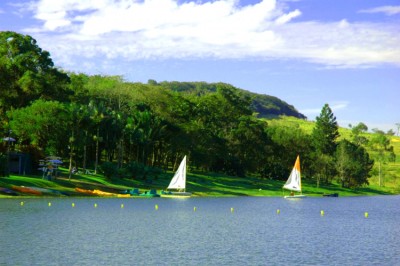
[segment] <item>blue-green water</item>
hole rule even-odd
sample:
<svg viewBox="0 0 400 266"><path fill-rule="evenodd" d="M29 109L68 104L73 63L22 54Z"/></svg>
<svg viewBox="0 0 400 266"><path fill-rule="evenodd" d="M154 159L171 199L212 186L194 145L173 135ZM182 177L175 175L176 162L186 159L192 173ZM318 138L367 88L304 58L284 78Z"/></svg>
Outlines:
<svg viewBox="0 0 400 266"><path fill-rule="evenodd" d="M0 265L400 265L400 196L386 196L380 197L323 198L308 198L300 200L288 200L280 198L239 197L231 198L201 198L177 199L155 198L151 199L101 198L58 198L24 199L24 206L20 205L21 199L0 199ZM323 209L325 216L320 216ZM365 211L370 215L365 218Z"/></svg>

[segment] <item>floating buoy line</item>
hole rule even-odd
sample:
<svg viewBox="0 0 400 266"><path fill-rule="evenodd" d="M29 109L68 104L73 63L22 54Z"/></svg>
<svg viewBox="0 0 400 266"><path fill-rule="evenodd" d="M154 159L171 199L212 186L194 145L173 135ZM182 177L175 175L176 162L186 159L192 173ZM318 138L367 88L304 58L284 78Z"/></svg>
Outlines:
<svg viewBox="0 0 400 266"><path fill-rule="evenodd" d="M364 212L364 218L369 218L369 212ZM325 212L324 210L320 210L320 216L325 216ZM155 204L153 209L157 211L159 208L158 204ZM281 214L281 210L277 208L276 213L277 215ZM21 207L25 206L25 203L27 202L21 201L20 204ZM121 210L125 208L125 206L122 202L120 205ZM76 205L73 201L73 203L71 203L71 207L75 209ZM235 211L234 207L231 207L230 210L231 213L234 213ZM98 208L99 207L97 203L94 203L93 206L94 208ZM52 202L48 202L47 205L48 207L52 207ZM196 212L198 207L194 206L193 209L194 212Z"/></svg>

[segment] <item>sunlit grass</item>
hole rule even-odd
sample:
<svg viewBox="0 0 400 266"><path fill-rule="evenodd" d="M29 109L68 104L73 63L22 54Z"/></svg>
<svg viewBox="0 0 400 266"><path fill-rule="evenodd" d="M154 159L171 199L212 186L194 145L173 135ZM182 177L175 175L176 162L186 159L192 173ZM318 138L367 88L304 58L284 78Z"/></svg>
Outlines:
<svg viewBox="0 0 400 266"><path fill-rule="evenodd" d="M381 174L379 178L379 170L378 155L376 151L370 149L370 147L366 146L366 149L370 155L371 158L375 160L375 164L371 173L371 177L369 178L370 188L378 187L380 190L400 194L400 136L391 136L390 139L391 140L390 145L392 145L396 156L396 162L390 162L386 161L381 163ZM271 125L285 126L288 127L299 128L303 130L306 134L311 134L314 127L314 122L300 119L293 117L288 117L284 116L277 119L267 120L267 123ZM339 128L340 135L339 139L345 139L352 140L352 135L351 130L347 128ZM362 135L368 139L372 139L373 135L372 133L363 133ZM379 186L380 182L382 185L380 188ZM381 182L379 180L381 177Z"/></svg>
<svg viewBox="0 0 400 266"><path fill-rule="evenodd" d="M67 173L61 173L60 177L52 181L45 180L38 176L31 176L27 177L19 176L13 176L6 178L0 178L0 187L10 187L13 185L49 188L71 193L74 196L74 188L78 187L86 189L97 189L105 191L114 192L132 188L138 188L141 190L156 189L159 191L167 187L173 174L174 173L167 172L150 181L114 178L108 179L101 175L73 175L70 181ZM248 177L242 178L216 174L188 173L187 182L187 191L193 192L195 196L271 196L280 197L289 193L288 191L284 191L282 187L285 181L265 179L261 179L256 177ZM328 186L321 185L318 189L315 185L315 180L303 180L303 193L310 196L321 196L326 193L338 193L342 196L373 195L384 195L388 194L399 193L399 191L388 188L379 187L374 185L354 190L342 188L337 184L332 184Z"/></svg>

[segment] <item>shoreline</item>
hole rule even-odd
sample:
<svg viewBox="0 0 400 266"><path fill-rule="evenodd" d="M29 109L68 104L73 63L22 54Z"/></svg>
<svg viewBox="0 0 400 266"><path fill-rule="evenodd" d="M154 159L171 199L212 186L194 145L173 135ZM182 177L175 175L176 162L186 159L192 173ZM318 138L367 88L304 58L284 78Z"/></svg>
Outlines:
<svg viewBox="0 0 400 266"><path fill-rule="evenodd" d="M62 172L60 176L52 180L43 179L42 176L26 176L12 175L8 177L0 177L0 198L66 198L70 197L89 198L110 198L114 197L129 198L141 198L145 197L134 194L130 194L129 190L136 189L141 193L151 190L155 190L161 194L161 190L167 186L170 179L170 173L155 177L151 180L123 179L109 179L100 174L94 175L77 175L69 179L66 173ZM188 177L188 184L187 191L193 192L192 198L201 197L274 197L279 198L290 193L282 189L284 181L280 180L263 179L255 177L244 177L244 178L210 174L211 173L200 174L190 173ZM392 195L400 195L400 188L394 187L381 187L374 185L370 185L356 189L342 188L338 183L327 184L317 187L312 179L308 179L303 182L303 194L310 198L323 197L324 194L333 194L337 193L339 197L369 196ZM102 196L95 193L102 193Z"/></svg>

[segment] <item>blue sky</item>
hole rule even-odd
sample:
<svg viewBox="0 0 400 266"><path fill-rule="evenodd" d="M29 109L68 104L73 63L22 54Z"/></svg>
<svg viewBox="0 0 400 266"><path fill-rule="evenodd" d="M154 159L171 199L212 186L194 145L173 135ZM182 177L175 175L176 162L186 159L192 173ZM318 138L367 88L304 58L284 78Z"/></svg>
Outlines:
<svg viewBox="0 0 400 266"><path fill-rule="evenodd" d="M50 52L55 65L65 70L90 74L121 75L128 81L147 82L148 78L158 81L188 81L225 82L249 91L278 97L294 106L313 121L325 103L330 105L340 125L346 127L350 124L365 123L370 129L397 130L395 124L400 122L400 0L394 0L219 0L210 1L166 0L56 0L23 1L19 0L2 0L0 4L0 30L9 30L30 35L37 40L40 47Z"/></svg>

